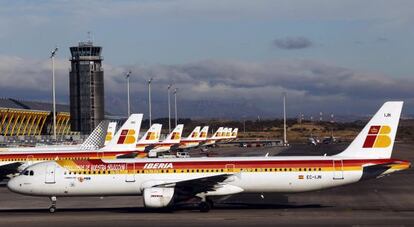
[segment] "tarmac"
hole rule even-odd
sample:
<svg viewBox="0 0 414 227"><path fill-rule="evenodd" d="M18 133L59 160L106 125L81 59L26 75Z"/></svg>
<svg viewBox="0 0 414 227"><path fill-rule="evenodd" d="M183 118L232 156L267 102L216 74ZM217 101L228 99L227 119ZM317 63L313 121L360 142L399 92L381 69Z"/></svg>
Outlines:
<svg viewBox="0 0 414 227"><path fill-rule="evenodd" d="M102 198L92 197L58 198L57 212L52 214L47 211L50 203L48 198L24 196L12 193L5 187L0 187L0 226L117 226L253 226L298 225L363 226L414 226L414 169L409 169L383 178L371 180L332 189L303 193L283 195L279 194L243 194L233 196L224 201L216 203L214 208L208 213L202 213L190 206L172 212L144 209L141 196L131 197L106 197ZM222 147L210 149L210 156L240 156L281 155L331 155L337 153L344 148L347 144L331 145L322 145L316 148L309 145L303 145L293 144L290 148L276 147L245 148L233 147ZM414 144L397 143L394 148L393 157L414 162ZM193 150L193 156L201 156L198 150Z"/></svg>

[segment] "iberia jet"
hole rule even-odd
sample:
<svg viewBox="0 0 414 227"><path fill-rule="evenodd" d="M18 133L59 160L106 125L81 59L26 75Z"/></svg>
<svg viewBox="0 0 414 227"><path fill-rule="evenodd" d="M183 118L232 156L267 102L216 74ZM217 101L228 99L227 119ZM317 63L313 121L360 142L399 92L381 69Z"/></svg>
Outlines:
<svg viewBox="0 0 414 227"><path fill-rule="evenodd" d="M16 174L31 164L51 160L66 160L70 159L81 160L101 158L115 158L122 155L128 154L135 150L135 145L140 128L143 115L141 114L132 114L110 142L104 148L93 150L85 150L80 149L76 150L37 150L37 147L23 151L8 152L10 151L0 152L0 180L7 178L10 175ZM100 127L97 127L92 134L96 135L95 131L103 131L105 136L104 129L107 127L108 123L104 124L99 124ZM88 144L93 143L94 139L90 137L84 142Z"/></svg>
<svg viewBox="0 0 414 227"><path fill-rule="evenodd" d="M138 142L137 141L136 147L136 151L141 152L148 151L147 148L148 148L152 147L150 146L158 142L160 137L162 125L160 124L153 124L150 128Z"/></svg>
<svg viewBox="0 0 414 227"><path fill-rule="evenodd" d="M147 149L149 150L148 155L150 157L157 157L158 152L159 153L166 152L176 148L179 144L180 142L183 129L183 124L180 124L176 126L176 127L166 138L166 139L160 142L154 144L149 148Z"/></svg>
<svg viewBox="0 0 414 227"><path fill-rule="evenodd" d="M52 205L49 212L54 212L56 208L56 197L77 196L107 196L142 195L145 208L162 208L198 200L200 211L208 211L211 206L211 196L226 196L239 193L260 193L264 192L291 193L303 192L330 188L355 183L367 179L381 177L397 171L405 170L411 166L410 162L391 158L403 102L386 102L347 148L343 152L333 156L295 156L248 157L195 158L177 159L156 159L76 160L62 160L39 163L26 168L22 174L8 181L8 187L11 191L27 195L51 197Z"/></svg>
<svg viewBox="0 0 414 227"><path fill-rule="evenodd" d="M217 131L209 138L207 139L205 143L202 144L202 146L212 146L221 139L221 136L223 131L223 127L219 127Z"/></svg>
<svg viewBox="0 0 414 227"><path fill-rule="evenodd" d="M194 129L186 138L182 138L180 141L179 147L177 148L182 149L189 148L191 146L197 146L197 141L200 133L201 127L202 126L198 126L194 128Z"/></svg>
<svg viewBox="0 0 414 227"><path fill-rule="evenodd" d="M228 136L229 140L228 138L228 142L235 140L237 137L238 132L238 128L234 128L232 132L230 132L230 136Z"/></svg>

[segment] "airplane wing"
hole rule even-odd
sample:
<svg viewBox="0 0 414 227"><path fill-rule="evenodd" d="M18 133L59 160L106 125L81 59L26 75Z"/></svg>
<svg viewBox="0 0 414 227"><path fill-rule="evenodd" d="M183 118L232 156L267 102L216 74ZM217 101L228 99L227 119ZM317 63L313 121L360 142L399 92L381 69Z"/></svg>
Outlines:
<svg viewBox="0 0 414 227"><path fill-rule="evenodd" d="M214 191L219 187L221 183L228 179L230 177L235 175L233 174L221 174L219 175L199 178L181 181L169 183L155 185L152 187L159 187L174 188L176 193L180 195L181 196L194 196L200 193L212 191Z"/></svg>
<svg viewBox="0 0 414 227"><path fill-rule="evenodd" d="M19 167L24 163L18 162L13 162L15 163L11 163L3 165L0 166L0 181L2 181L4 179L8 178L8 175L18 173L18 171Z"/></svg>

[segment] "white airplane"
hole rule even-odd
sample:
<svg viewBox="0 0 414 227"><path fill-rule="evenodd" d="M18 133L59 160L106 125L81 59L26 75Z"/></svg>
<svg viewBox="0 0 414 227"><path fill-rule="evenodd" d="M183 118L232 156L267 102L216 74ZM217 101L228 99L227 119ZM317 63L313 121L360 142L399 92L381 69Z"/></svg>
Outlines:
<svg viewBox="0 0 414 227"><path fill-rule="evenodd" d="M107 133L105 137L105 140L104 145L107 145L112 139L116 132L116 128L117 124L116 122L110 122L108 126Z"/></svg>
<svg viewBox="0 0 414 227"><path fill-rule="evenodd" d="M223 127L219 127L215 133L202 144L200 145L203 146L212 146L217 143L220 139L223 129Z"/></svg>
<svg viewBox="0 0 414 227"><path fill-rule="evenodd" d="M0 152L8 151L9 152L13 152L34 151L32 150L41 151L60 151L83 150L96 150L101 148L104 146L106 137L104 136L110 128L107 121L101 121L100 123L84 141L82 144L72 145L52 145L44 146L28 147L0 148Z"/></svg>
<svg viewBox="0 0 414 227"><path fill-rule="evenodd" d="M90 150L85 149L69 150L59 149L57 148L53 150L38 150L36 147L22 151L8 151L0 152L0 181L14 175L33 163L35 163L52 160L66 160L71 159L82 160L104 158L116 158L120 156L129 154L136 150L135 145L140 128L143 115L141 114L132 114L113 138L107 145L100 149ZM104 136L99 136L94 132L99 131L104 135L108 122L99 124L92 134L97 136L89 136L83 145L88 146L95 143L97 139L95 138L100 138L102 144L105 138Z"/></svg>
<svg viewBox="0 0 414 227"><path fill-rule="evenodd" d="M151 157L157 157L157 154L160 153L170 151L171 149L175 149L179 144L180 142L183 129L183 124L180 124L176 126L176 127L166 138L166 139L160 142L153 144L151 147L147 148L149 149L148 156Z"/></svg>
<svg viewBox="0 0 414 227"><path fill-rule="evenodd" d="M145 208L162 208L198 200L200 211L208 211L211 206L211 196L227 196L239 193L261 193L266 192L289 193L303 192L335 187L355 183L367 179L381 177L410 167L410 162L391 158L403 102L386 102L347 148L343 152L333 156L322 156L234 157L210 158L162 159L95 160L88 161L68 160L53 161L40 163L30 166L20 175L8 181L8 187L11 191L25 195L49 197L52 202L50 213L56 210L56 197L85 196L107 196L142 195Z"/></svg>
<svg viewBox="0 0 414 227"><path fill-rule="evenodd" d="M200 131L201 126L197 126L187 138L181 140L179 145L178 148L183 150L193 148L198 146L207 139L208 126L204 126Z"/></svg>
<svg viewBox="0 0 414 227"><path fill-rule="evenodd" d="M238 134L238 128L235 128L232 133L230 138L232 139L236 139Z"/></svg>
<svg viewBox="0 0 414 227"><path fill-rule="evenodd" d="M150 128L138 142L137 141L136 147L136 151L141 152L146 152L150 151L148 149L154 144L158 143L160 137L162 125L160 124L153 124Z"/></svg>

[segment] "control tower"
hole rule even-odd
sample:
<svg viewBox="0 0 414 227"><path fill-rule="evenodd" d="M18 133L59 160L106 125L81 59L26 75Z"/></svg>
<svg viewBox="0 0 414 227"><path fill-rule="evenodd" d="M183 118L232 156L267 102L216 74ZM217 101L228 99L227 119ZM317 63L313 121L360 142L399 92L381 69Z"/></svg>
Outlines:
<svg viewBox="0 0 414 227"><path fill-rule="evenodd" d="M71 67L69 75L70 107L71 129L73 131L78 131L82 134L89 134L104 118L104 74L102 66L102 61L103 59L101 55L102 47L94 46L92 42L88 41L89 42L80 42L78 46L70 47L71 57Z"/></svg>

